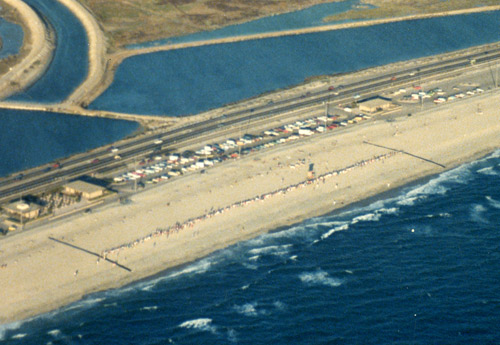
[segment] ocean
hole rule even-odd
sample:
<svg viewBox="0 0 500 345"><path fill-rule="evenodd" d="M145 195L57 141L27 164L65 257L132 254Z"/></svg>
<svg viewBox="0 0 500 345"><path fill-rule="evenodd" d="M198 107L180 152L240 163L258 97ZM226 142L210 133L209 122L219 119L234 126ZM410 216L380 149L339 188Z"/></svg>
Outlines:
<svg viewBox="0 0 500 345"><path fill-rule="evenodd" d="M216 252L203 259L163 273L154 278L119 289L94 294L59 310L28 320L0 326L0 344L340 344L500 344L500 252L500 149L489 156L329 215L313 218Z"/></svg>

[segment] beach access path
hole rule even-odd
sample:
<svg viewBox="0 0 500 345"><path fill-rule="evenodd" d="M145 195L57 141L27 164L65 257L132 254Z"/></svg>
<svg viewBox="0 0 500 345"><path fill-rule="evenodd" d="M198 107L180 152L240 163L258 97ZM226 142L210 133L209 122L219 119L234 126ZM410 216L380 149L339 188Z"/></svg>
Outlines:
<svg viewBox="0 0 500 345"><path fill-rule="evenodd" d="M332 131L256 153L235 161L229 161L207 170L205 174L193 173L130 197L130 203L111 205L2 239L0 255L0 281L4 282L0 304L0 323L22 319L58 308L93 292L122 286L165 270L203 257L214 251L274 229L327 213L333 210L427 176L478 158L500 148L500 117L497 91L435 108L409 117L405 116L389 122L382 116L343 130ZM317 176L336 171L341 173L307 183L307 170L312 162ZM281 189L287 193L273 193Z"/></svg>

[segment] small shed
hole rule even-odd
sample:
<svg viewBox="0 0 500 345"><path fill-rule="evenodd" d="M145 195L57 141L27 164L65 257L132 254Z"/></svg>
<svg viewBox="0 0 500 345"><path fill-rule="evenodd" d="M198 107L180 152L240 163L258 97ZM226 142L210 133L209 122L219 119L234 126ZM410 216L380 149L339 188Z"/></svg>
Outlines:
<svg viewBox="0 0 500 345"><path fill-rule="evenodd" d="M28 220L38 218L41 207L38 205L33 203L29 203L22 200L18 200L7 205L3 206L3 209L10 215L21 220Z"/></svg>
<svg viewBox="0 0 500 345"><path fill-rule="evenodd" d="M360 111L372 114L379 112L385 111L391 108L392 103L390 99L388 99L380 97L376 97L374 98L368 99L361 102L358 102Z"/></svg>
<svg viewBox="0 0 500 345"><path fill-rule="evenodd" d="M104 194L105 188L94 184L79 180L77 180L64 185L64 193L71 195L80 195L84 198L89 200L94 199L100 197Z"/></svg>

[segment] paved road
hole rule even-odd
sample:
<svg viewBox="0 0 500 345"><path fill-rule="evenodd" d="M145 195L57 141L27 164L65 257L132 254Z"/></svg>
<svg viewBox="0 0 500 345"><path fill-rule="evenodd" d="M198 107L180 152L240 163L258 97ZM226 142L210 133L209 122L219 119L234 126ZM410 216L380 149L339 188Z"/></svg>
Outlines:
<svg viewBox="0 0 500 345"><path fill-rule="evenodd" d="M446 74L467 68L471 68L471 60L475 61L475 66L500 59L500 48L484 52L476 53L424 65L415 70L415 68L405 69L346 85L341 90L322 90L298 97L239 111L228 113L216 119L211 119L191 124L181 128L164 132L160 134L150 134L131 139L117 147L122 160L118 163L114 158L115 154L103 148L92 152L75 156L64 161L62 169L52 169L48 171L46 166L34 169L23 176L15 175L0 181L0 201L12 200L22 194L35 193L54 186L60 185L66 181L86 174L90 174L120 164L125 160L129 160L151 154L160 147L176 145L179 149L183 142L189 140L199 140L200 144L204 142L204 135L213 135L213 131L220 131L235 127L235 133L241 124L250 125L254 121L264 118L282 117L291 111L331 101L340 102L352 100L354 95L359 94L366 96L379 93L386 88L415 84L427 78L437 78Z"/></svg>

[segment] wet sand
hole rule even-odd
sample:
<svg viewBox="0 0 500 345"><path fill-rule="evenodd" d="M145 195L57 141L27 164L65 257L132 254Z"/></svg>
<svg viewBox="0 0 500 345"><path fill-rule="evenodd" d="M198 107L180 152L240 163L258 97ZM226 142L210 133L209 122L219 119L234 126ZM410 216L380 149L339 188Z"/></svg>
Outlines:
<svg viewBox="0 0 500 345"><path fill-rule="evenodd" d="M497 108L499 94L489 93L435 108L430 111L388 122L381 116L360 124L268 149L235 161L226 162L208 170L205 174L194 173L133 196L130 204L109 206L3 239L0 256L0 281L9 282L2 290L4 298L0 302L0 323L19 320L58 308L93 292L122 286L165 270L203 257L214 251L274 229L327 213L339 208L478 158L500 147L500 115ZM314 163L316 177L326 177L306 183L309 163ZM481 114L476 113L479 103L482 110ZM365 142L384 146L369 145Z"/></svg>

